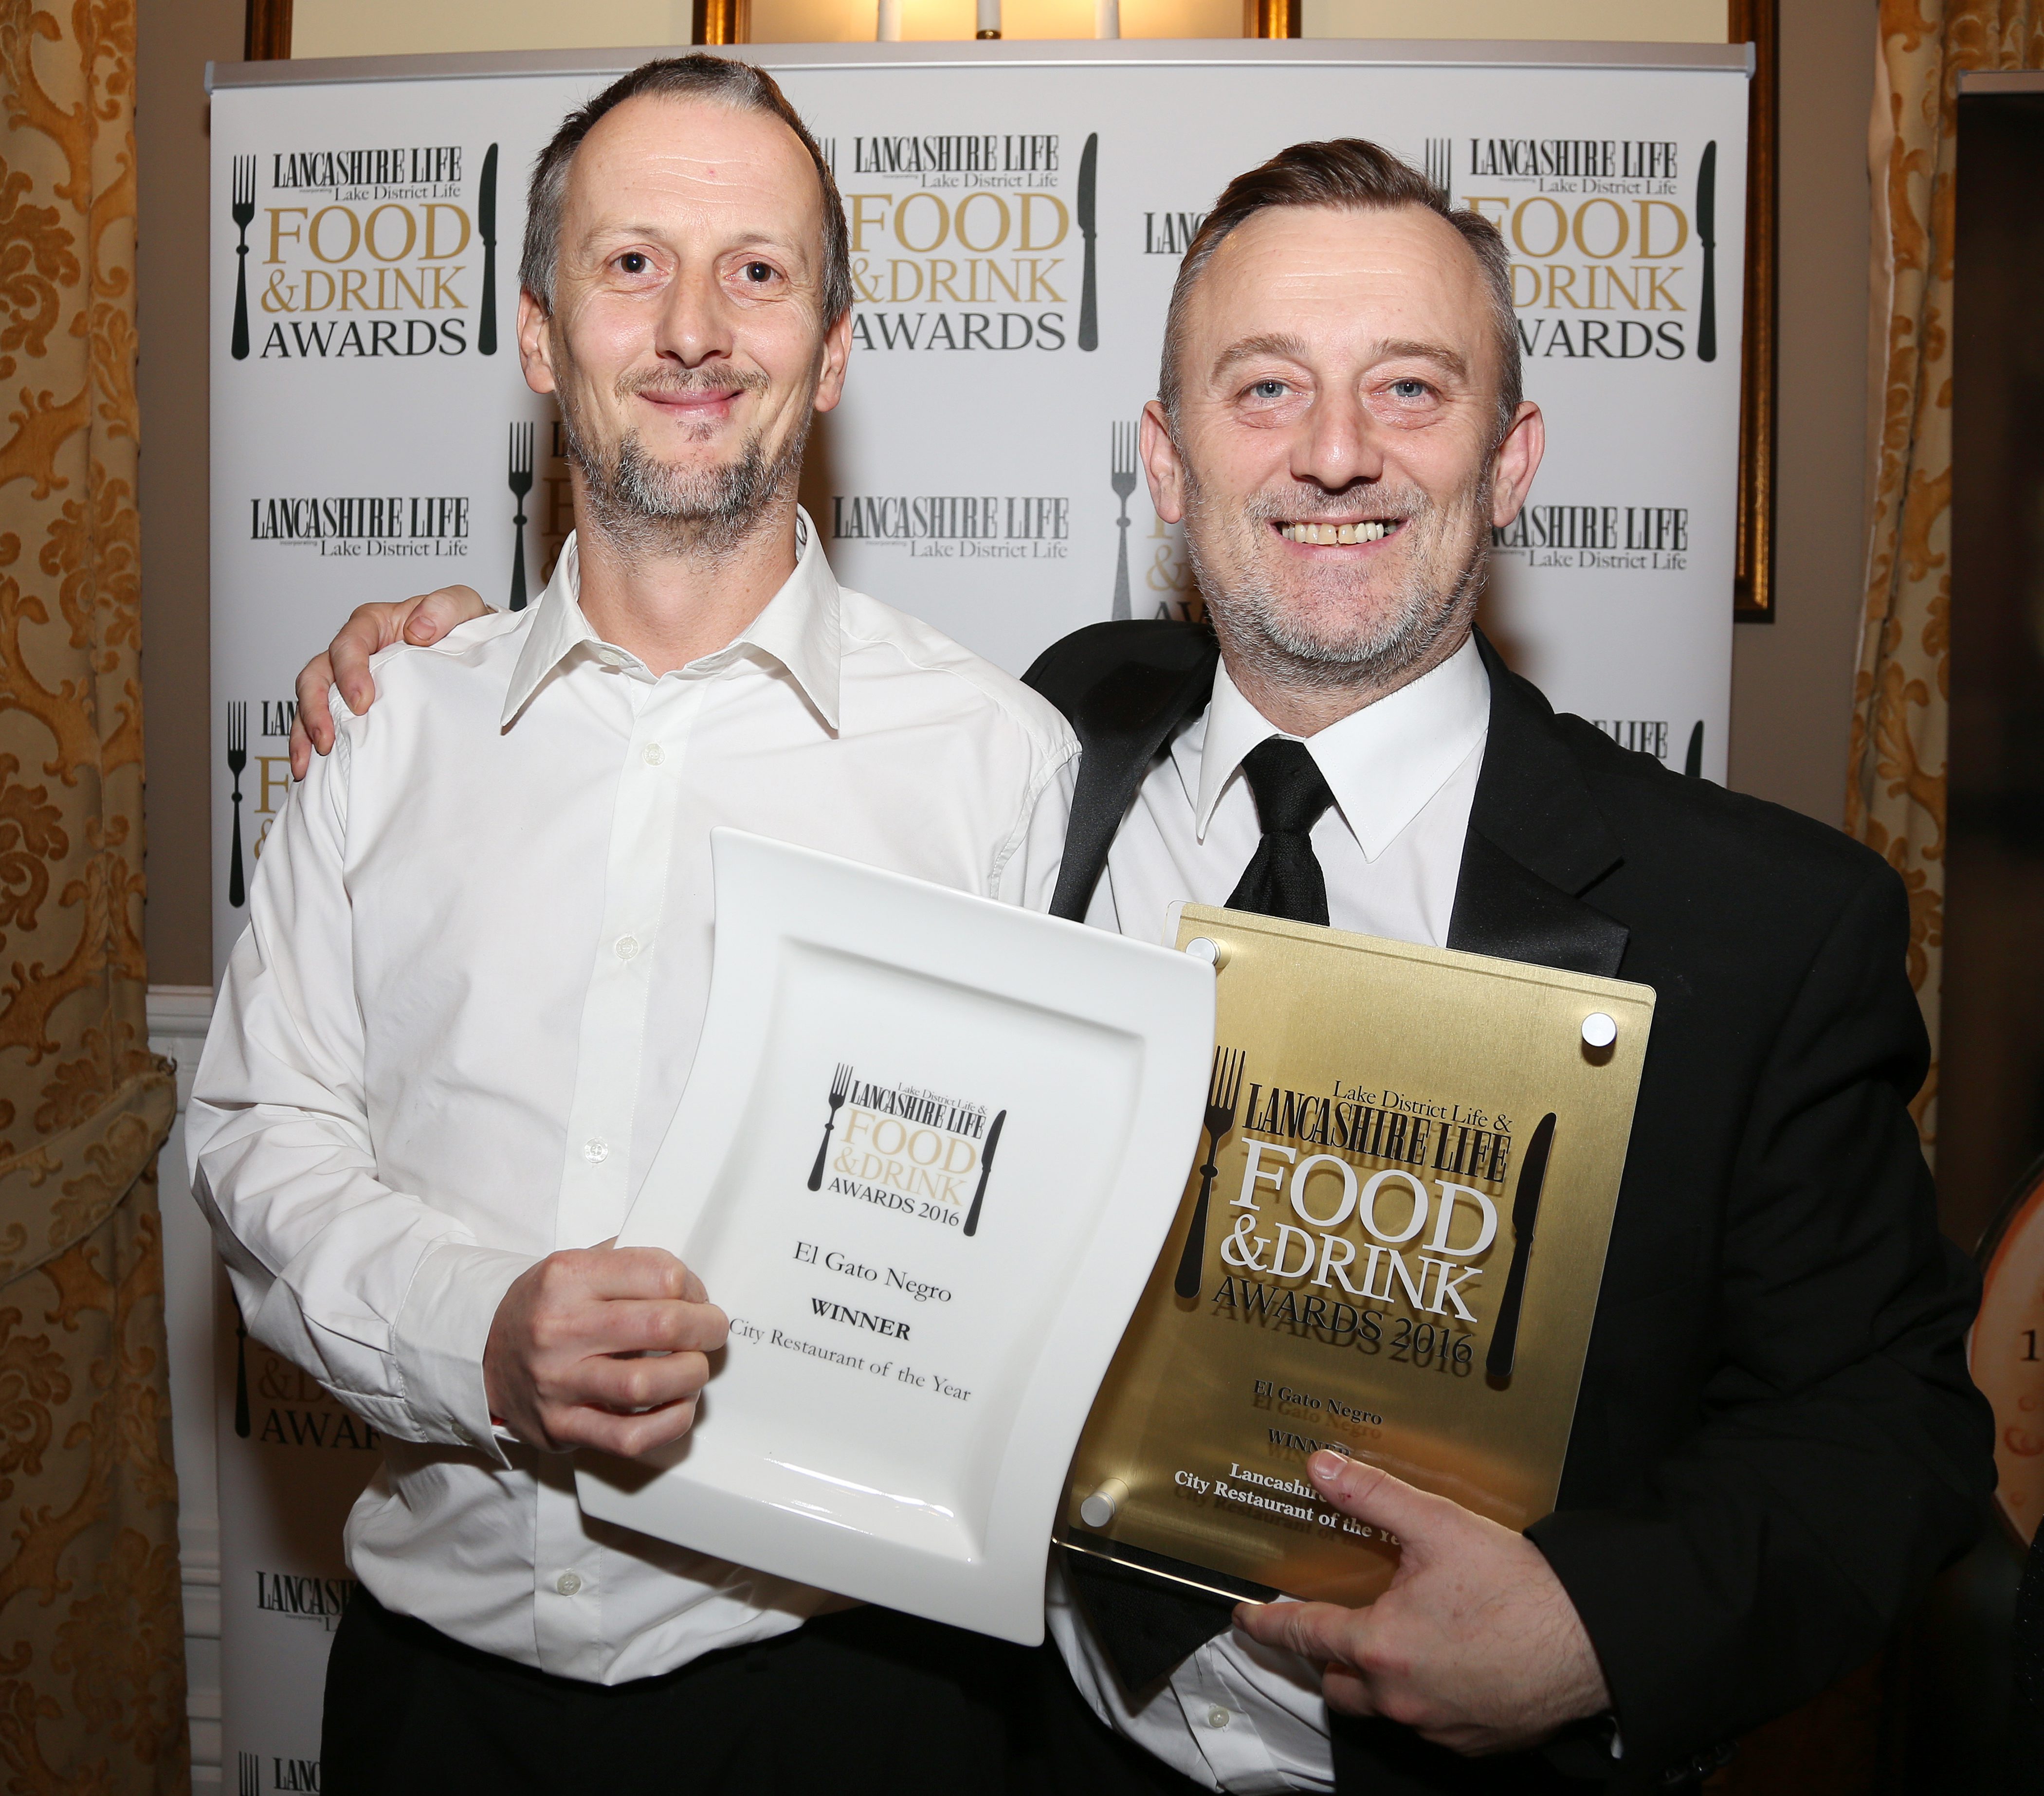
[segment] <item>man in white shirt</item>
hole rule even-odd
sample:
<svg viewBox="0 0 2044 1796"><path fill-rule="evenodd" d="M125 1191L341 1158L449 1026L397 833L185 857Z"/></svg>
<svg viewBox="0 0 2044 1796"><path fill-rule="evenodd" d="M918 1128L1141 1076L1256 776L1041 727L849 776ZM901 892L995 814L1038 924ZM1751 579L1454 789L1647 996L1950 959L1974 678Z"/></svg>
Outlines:
<svg viewBox="0 0 2044 1796"><path fill-rule="evenodd" d="M1055 874L1075 743L1045 701L920 624L837 585L793 493L810 417L837 402L849 343L851 290L842 213L826 163L770 80L743 65L697 56L640 68L567 121L535 171L518 317L528 384L557 396L572 447L576 532L536 605L383 658L375 712L341 719L334 752L297 791L269 840L198 1073L188 1125L194 1178L252 1332L317 1377L384 1435L384 1464L349 1518L347 1551L360 1587L329 1664L323 1787L336 1796L664 1786L951 1790L1001 1750L1009 1725L962 1675L993 1642L859 1611L815 1591L586 1519L575 1502L572 1449L638 1454L685 1433L727 1321L687 1268L661 1250L609 1247L684 1085L705 1004L712 929L709 831L727 823L1014 904L1045 907Z"/></svg>
<svg viewBox="0 0 2044 1796"><path fill-rule="evenodd" d="M1693 1787L1721 1760L1725 1740L1812 1694L1869 1653L1942 1561L1964 1546L1992 1476L1981 1406L1963 1371L1969 1274L1937 1237L1907 1104L1925 1065L1923 1028L1902 969L1908 907L1890 870L1835 832L1666 771L1550 709L1473 631L1489 532L1516 516L1539 461L1542 420L1521 396L1508 267L1495 232L1373 145L1301 144L1230 184L1187 255L1172 301L1159 398L1145 413L1143 454L1159 516L1182 519L1216 635L1170 624L1097 624L1047 651L1028 677L1071 719L1084 747L1053 910L1155 939L1169 903L1185 898L1654 984L1661 1003L1559 1506L1521 1536L1366 1467L1316 1454L1308 1469L1328 1500L1401 1537L1400 1578L1369 1610L1281 1603L1237 1613L1072 1568L1052 1587L1051 1625L1075 1680L1103 1717L1188 1779L1227 1791L1526 1792L1589 1776L1619 1790ZM364 647L401 630L432 640L468 601L443 593L424 615L360 613L335 647L343 691L363 689ZM301 681L301 720L317 738L325 669Z"/></svg>

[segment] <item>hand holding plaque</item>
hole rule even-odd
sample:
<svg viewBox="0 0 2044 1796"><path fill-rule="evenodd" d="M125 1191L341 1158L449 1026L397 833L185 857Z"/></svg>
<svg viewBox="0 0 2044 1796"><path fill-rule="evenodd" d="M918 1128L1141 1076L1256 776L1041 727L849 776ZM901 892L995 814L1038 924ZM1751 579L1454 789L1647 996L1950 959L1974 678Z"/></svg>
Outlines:
<svg viewBox="0 0 2044 1796"><path fill-rule="evenodd" d="M1366 1464L1324 1451L1309 1457L1306 1473L1328 1502L1347 1516L1395 1535L1401 1543L1398 1568L1386 1592L1366 1607L1286 1602L1238 1609L1235 1625L1259 1643L1293 1652L1320 1668L1329 1706L1343 1713L1389 1716L1438 1745L1471 1756L1517 1750L1536 1744L1561 1726L1609 1709L1612 1697L1595 1649L1568 1594L1539 1548L1522 1535Z"/></svg>

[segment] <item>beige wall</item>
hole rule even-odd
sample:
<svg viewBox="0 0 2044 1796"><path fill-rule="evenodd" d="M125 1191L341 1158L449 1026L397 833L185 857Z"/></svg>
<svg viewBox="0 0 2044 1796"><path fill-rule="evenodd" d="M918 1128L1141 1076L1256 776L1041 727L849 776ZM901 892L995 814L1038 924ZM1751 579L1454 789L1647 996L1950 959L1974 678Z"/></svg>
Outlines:
<svg viewBox="0 0 2044 1796"><path fill-rule="evenodd" d="M688 41L691 0L609 0L571 8L548 0L294 0L293 54L305 57L451 51L656 45ZM1726 0L1305 0L1305 36L1315 36L1723 41ZM874 0L751 0L754 40L763 42L851 41L872 38L877 15ZM1123 0L1120 14L1124 36L1226 36L1241 33L1240 0ZM1003 0L1004 36L1030 39L1090 37L1095 30L1093 0ZM975 21L974 0L905 0L902 30L908 39L970 38Z"/></svg>
<svg viewBox="0 0 2044 1796"><path fill-rule="evenodd" d="M1432 38L1662 42L1724 42L1727 24L1726 0L1431 0L1420 6L1408 0L1304 0L1303 35L1311 37Z"/></svg>
<svg viewBox="0 0 2044 1796"><path fill-rule="evenodd" d="M532 50L686 44L690 41L693 0L601 0L601 3L563 4L561 0L293 0L292 50L296 58L495 50Z"/></svg>
<svg viewBox="0 0 2044 1796"><path fill-rule="evenodd" d="M877 9L872 0L751 0L752 37L760 43L870 40L874 35ZM1120 31L1124 38L1235 37L1242 34L1242 0L1120 0ZM1096 33L1095 0L1002 0L1001 27L1004 37L1011 40L1091 39ZM902 0L901 33L905 40L959 40L973 36L977 19L976 0Z"/></svg>
<svg viewBox="0 0 2044 1796"><path fill-rule="evenodd" d="M156 984L210 984L210 906L207 465L209 165L203 73L206 60L238 59L243 52L244 0L140 0L137 53L139 394L141 421L140 472L148 902L145 927L151 979Z"/></svg>
<svg viewBox="0 0 2044 1796"><path fill-rule="evenodd" d="M1776 589L1777 621L1735 630L1729 780L1732 786L1788 805L1835 824L1841 822L1865 551L1864 490L1869 206L1865 148L1873 97L1874 17L1872 0L1782 0Z"/></svg>
<svg viewBox="0 0 2044 1796"><path fill-rule="evenodd" d="M1735 631L1731 783L1835 823L1840 817L1860 589L1868 213L1865 148L1873 77L1871 0L1784 0L1780 427L1777 523L1779 621ZM208 172L202 65L240 54L243 0L140 0L137 132L140 144L144 672L148 741L148 939L152 979L159 983L209 983L209 749L207 700L206 251ZM370 21L382 13L440 31L464 17L510 17L510 0L298 0L301 49L322 12ZM1604 6L1632 19L1635 34L1663 25L1696 0L1550 0L1550 8ZM1454 13L1504 6L1527 28L1521 0L1435 0L1427 29L1443 31ZM554 21L572 17L582 42L596 41L586 22L597 10L517 2ZM612 0L649 13L679 0ZM1321 6L1374 6L1378 0L1314 0ZM1411 29L1411 0L1396 0Z"/></svg>
<svg viewBox="0 0 2044 1796"><path fill-rule="evenodd" d="M603 0L603 5L566 8L554 0L438 0L425 10L414 0L294 0L294 55L302 56L378 55L436 51L641 46L687 43L691 29L692 0ZM877 0L751 0L752 40L764 43L860 41L874 38ZM1239 36L1242 26L1242 0L1121 0L1121 29L1127 37ZM1003 0L1003 35L1015 39L1091 38L1095 32L1094 0ZM902 36L909 40L971 38L976 25L976 0L903 0ZM1723 7L1723 0L1631 0L1651 9ZM1616 10L1629 0L1554 0L1556 4Z"/></svg>

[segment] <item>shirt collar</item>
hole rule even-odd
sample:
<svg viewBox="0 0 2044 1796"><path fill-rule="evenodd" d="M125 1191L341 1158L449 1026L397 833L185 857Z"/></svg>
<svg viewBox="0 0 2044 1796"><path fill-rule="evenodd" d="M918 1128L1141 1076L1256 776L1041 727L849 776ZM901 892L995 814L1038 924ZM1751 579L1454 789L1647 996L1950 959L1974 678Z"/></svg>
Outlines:
<svg viewBox="0 0 2044 1796"><path fill-rule="evenodd" d="M839 723L842 644L839 587L808 515L797 507L797 562L788 580L750 625L725 647L690 665L690 670L713 674L748 654L768 657L788 673L828 726L835 731ZM640 666L635 657L602 641L591 628L578 603L579 574L578 540L572 532L562 549L551 579L539 600L505 697L501 723L509 727L556 670L585 655L621 668Z"/></svg>
<svg viewBox="0 0 2044 1796"><path fill-rule="evenodd" d="M1395 840L1486 736L1489 704L1489 680L1472 637L1447 660L1423 676L1318 732L1305 743L1366 858L1374 861ZM1258 713L1231 681L1224 658L1217 668L1201 749L1196 818L1198 836L1204 841L1216 806L1251 750L1281 732Z"/></svg>

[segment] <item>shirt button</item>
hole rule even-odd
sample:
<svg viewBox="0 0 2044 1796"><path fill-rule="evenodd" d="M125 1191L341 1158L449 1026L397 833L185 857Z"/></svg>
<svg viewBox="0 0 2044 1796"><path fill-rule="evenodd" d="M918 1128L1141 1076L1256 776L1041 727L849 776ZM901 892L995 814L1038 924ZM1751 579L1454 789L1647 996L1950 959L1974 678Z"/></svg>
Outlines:
<svg viewBox="0 0 2044 1796"><path fill-rule="evenodd" d="M600 1164L607 1158L610 1150L608 1142L601 1138L593 1138L586 1142L583 1150L586 1159L592 1164Z"/></svg>
<svg viewBox="0 0 2044 1796"><path fill-rule="evenodd" d="M562 1573L557 1580L555 1587L559 1595L571 1598L578 1593L582 1585L582 1581L578 1574L572 1571Z"/></svg>
<svg viewBox="0 0 2044 1796"><path fill-rule="evenodd" d="M615 952L620 959L629 961L640 952L640 945L634 936L627 934L619 938L614 945Z"/></svg>
<svg viewBox="0 0 2044 1796"><path fill-rule="evenodd" d="M1225 1729L1231 1719L1231 1712L1224 1707L1216 1705L1208 1708L1205 1719L1209 1728L1217 1730Z"/></svg>
<svg viewBox="0 0 2044 1796"><path fill-rule="evenodd" d="M661 765L664 759L664 750L660 743L652 743L646 745L642 752L642 758L647 765L655 766Z"/></svg>

